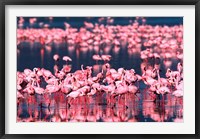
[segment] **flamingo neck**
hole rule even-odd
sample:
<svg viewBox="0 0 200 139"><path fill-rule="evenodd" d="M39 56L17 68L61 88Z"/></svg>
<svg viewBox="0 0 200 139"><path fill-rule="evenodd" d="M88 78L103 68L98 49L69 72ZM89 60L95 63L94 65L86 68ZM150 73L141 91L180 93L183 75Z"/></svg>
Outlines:
<svg viewBox="0 0 200 139"><path fill-rule="evenodd" d="M81 70L84 71L83 66L82 64L81 66Z"/></svg>
<svg viewBox="0 0 200 139"><path fill-rule="evenodd" d="M179 77L177 77L176 82L176 88L178 88L179 82Z"/></svg>
<svg viewBox="0 0 200 139"><path fill-rule="evenodd" d="M160 84L161 80L160 82L160 77L159 68L157 71L158 81Z"/></svg>

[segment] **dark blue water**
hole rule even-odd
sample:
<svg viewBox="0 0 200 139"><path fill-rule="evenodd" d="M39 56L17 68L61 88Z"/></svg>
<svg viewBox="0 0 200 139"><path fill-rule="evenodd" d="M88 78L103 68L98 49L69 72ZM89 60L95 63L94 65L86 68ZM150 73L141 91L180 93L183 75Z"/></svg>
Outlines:
<svg viewBox="0 0 200 139"><path fill-rule="evenodd" d="M65 22L69 23L72 27L77 28L79 28L83 26L85 21L93 23L99 23L99 22L98 21L99 17L78 17L54 17L52 21L51 20L50 22L48 17L39 17L41 18L37 18L37 23L41 22L50 24L49 28L64 28L64 22ZM178 25L182 25L183 23L183 17L145 17L146 21L146 24L155 26L156 25L165 26L163 25L171 26ZM126 25L130 24L130 20L134 21L135 19L135 17L111 17L115 20L114 21L112 25ZM24 17L25 22L23 28L31 27L34 28L40 28L39 24L35 24L30 26L29 21L29 19L32 17ZM107 24L106 20L100 23L106 25ZM142 24L142 20L138 20L139 23ZM18 16L17 21L19 21L19 17Z"/></svg>

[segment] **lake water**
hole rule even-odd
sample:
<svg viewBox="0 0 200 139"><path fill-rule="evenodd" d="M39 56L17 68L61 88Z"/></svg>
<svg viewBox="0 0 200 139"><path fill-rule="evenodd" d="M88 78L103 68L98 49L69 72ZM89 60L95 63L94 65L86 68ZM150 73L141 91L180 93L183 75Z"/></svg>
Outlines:
<svg viewBox="0 0 200 139"><path fill-rule="evenodd" d="M139 83L140 91L139 98L126 94L120 100L118 96L113 100L116 102L106 102L106 96L103 92L90 97L84 96L72 102L70 108L67 102L72 101L67 99L65 95L58 92L56 92L50 96L46 96L46 99L52 99L51 104L46 104L45 99L39 95L29 96L25 96L26 99L20 102L17 108L17 121L20 122L89 122L183 122L183 109L182 98L176 98L170 94L164 95L164 101L157 101L155 102L149 101L147 86L142 82ZM69 63L72 67L72 73L80 69L81 65L93 67L93 75L101 71L101 68L104 62L97 62L92 59L92 55L96 54L95 50L81 50L77 47L73 48L69 47L65 42L59 43L52 43L51 50L41 49L42 45L38 42L31 43L26 41L24 41L17 46L19 51L17 58L17 70L22 72L26 68L32 69L36 67L48 69L53 73L55 62L53 59L53 54L58 54L60 57L67 56L71 57L73 61ZM112 68L117 69L122 67L125 69L135 69L136 73L142 75L141 66L143 63L140 57L140 53L129 53L128 47L123 47L117 52L112 50L106 51L105 48L99 51L111 55L112 57L111 61L109 62ZM67 21L74 27L80 28L85 20L95 23L98 18L87 19L85 18L66 18L54 18L54 21L50 22L47 18L38 18L37 22L49 23L51 29L54 27L64 28L63 21ZM176 18L158 18L148 17L146 24L153 25L166 25L170 26L183 24L183 19L178 17ZM129 20L135 18L115 18L114 25L120 24L121 25L125 25L129 23ZM160 75L165 78L166 68L162 61L159 66L161 70ZM169 69L175 70L179 61L171 58L172 64ZM30 27L39 28L38 24L30 26L28 22L29 18L25 18L24 28ZM60 70L66 62L61 60L57 64ZM150 65L152 61L148 61Z"/></svg>

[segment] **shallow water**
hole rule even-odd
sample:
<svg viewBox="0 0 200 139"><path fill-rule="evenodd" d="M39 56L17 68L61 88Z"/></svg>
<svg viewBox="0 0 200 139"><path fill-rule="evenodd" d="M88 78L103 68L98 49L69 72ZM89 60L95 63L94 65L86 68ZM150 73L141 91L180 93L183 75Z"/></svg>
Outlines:
<svg viewBox="0 0 200 139"><path fill-rule="evenodd" d="M17 121L19 122L23 121L28 122L83 122L148 122L172 122L176 121L181 122L183 118L183 112L182 99L177 99L169 94L170 95L165 96L165 103L163 106L162 101L153 102L148 100L150 98L145 91L146 85L142 82L140 82L140 89L141 93L139 95L140 101L135 95L130 98L126 94L126 99L122 98L121 102L118 102L118 98L115 98L115 102L108 104L106 101L106 96L104 93L102 98L97 96L91 97L83 97L69 107L67 103L68 101L64 95L59 96L59 93L51 95L52 103L49 107L44 100L42 101L40 95L32 96L32 101L28 103L25 100L20 103L18 107ZM96 73L100 70L103 63L97 63L91 58L94 52L90 51L85 53L80 51L78 59L75 52L69 52L66 46L56 48L54 46L51 52L49 52L44 49L43 55L41 55L41 48L32 48L27 44L24 46L19 46L20 52L18 56L18 71L22 71L26 68L33 69L34 67L38 67L48 69L53 72L53 68L54 64L53 55L56 53L61 56L68 55L74 60L71 62L72 68L72 73L80 68L81 64L88 65L95 65ZM121 49L119 53L120 54L108 53L112 55L112 59L109 63L116 69L123 67L126 69L135 69L136 73L141 74L141 70L140 66L142 63L139 54L129 55L126 49ZM161 64L161 77L165 77L166 70L165 66ZM175 70L178 61L173 60L172 66L170 68ZM59 62L60 67L65 64L64 60ZM85 98L86 102L83 101ZM169 99L167 98L172 97Z"/></svg>
<svg viewBox="0 0 200 139"><path fill-rule="evenodd" d="M98 92L96 95L88 97L86 95L74 100L67 99L65 95L59 92L55 92L50 96L40 96L42 95L26 96L23 100L18 103L17 110L17 122L183 122L183 99L174 97L170 94L164 95L164 100L161 98L155 102L151 101L151 97L148 93L148 87L141 81L139 85L140 92L137 96L129 94L122 95L120 99L117 95L110 103L109 96L102 92ZM51 43L51 49L46 49L38 42L31 42L23 41L17 46L18 50L17 59L17 71L22 71L27 68L32 69L36 67L48 69L53 73L55 64L61 69L67 63L61 59L57 64L53 59L53 54L58 54L61 58L66 55L72 58L72 62L68 63L72 66L71 72L75 72L76 70L80 70L81 65L93 67L93 76L100 72L104 61L97 62L91 59L94 54L108 54L113 57L109 63L113 69L117 69L122 67L125 69L135 69L137 74L142 75L141 65L146 64L151 68L156 62L150 60L146 63L141 60L139 52L130 53L126 46L121 46L119 50L115 50L113 46L101 46L98 51L93 49L86 48L82 49L78 46L68 46L64 41L60 43L55 42ZM158 24L161 25L177 25L182 24L182 18L148 18L147 24L154 25ZM170 59L173 64L169 67L165 67L162 60L160 63L160 73L161 77L165 78L166 69L177 70L176 66L179 61L175 59ZM71 18L67 20L74 27L80 28L85 18ZM50 23L50 27L58 27L63 28L63 22L61 18L59 19L55 19L54 22ZM120 24L124 25L128 24L129 19L123 20L120 18L116 18L114 25ZM24 28L29 27L28 20L25 18ZM46 22L45 18L39 18L38 22L41 21ZM50 106L45 100L51 100ZM36 25L31 27L40 28ZM92 21L96 22L96 17ZM141 50L145 49L142 45ZM86 20L91 21L91 19ZM66 18L62 19L66 20Z"/></svg>
<svg viewBox="0 0 200 139"><path fill-rule="evenodd" d="M53 98L50 106L47 105L44 100L40 99L41 96L34 96L28 99L32 99L32 103L24 101L20 103L18 107L17 120L19 122L183 122L183 112L182 99L173 100L176 99L171 96L172 98L168 99L170 96L168 95L165 96L166 98L164 102L160 101L154 102L147 100L141 97L141 99L139 102L135 96L130 96L132 97L126 95L121 97L120 102L117 97L114 103L107 103L104 98L96 96L90 97L81 97L73 102L69 108L68 101L64 96L58 93L51 96Z"/></svg>

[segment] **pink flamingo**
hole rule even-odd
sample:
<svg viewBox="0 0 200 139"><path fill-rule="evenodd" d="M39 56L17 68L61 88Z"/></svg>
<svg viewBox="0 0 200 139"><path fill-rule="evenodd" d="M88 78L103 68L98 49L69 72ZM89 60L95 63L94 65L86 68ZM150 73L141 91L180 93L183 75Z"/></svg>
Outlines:
<svg viewBox="0 0 200 139"><path fill-rule="evenodd" d="M17 93L17 99L24 99L24 97L18 90Z"/></svg>
<svg viewBox="0 0 200 139"><path fill-rule="evenodd" d="M67 62L69 61L73 61L72 60L70 57L66 56L65 57L64 55L63 60Z"/></svg>
<svg viewBox="0 0 200 139"><path fill-rule="evenodd" d="M83 94L82 93L80 90L75 90L77 91L73 91L69 93L66 97L68 98L72 98L69 103L71 103L72 99L74 100ZM70 105L69 104L69 106L70 106Z"/></svg>
<svg viewBox="0 0 200 139"><path fill-rule="evenodd" d="M179 89L175 90L172 94L177 97L182 97L183 95L183 90Z"/></svg>
<svg viewBox="0 0 200 139"><path fill-rule="evenodd" d="M71 70L72 69L71 66L67 65L64 65L62 69L60 70L63 71L65 73L69 73Z"/></svg>
<svg viewBox="0 0 200 139"><path fill-rule="evenodd" d="M109 62L111 60L111 56L109 55L101 55L101 57L104 62L105 63Z"/></svg>
<svg viewBox="0 0 200 139"><path fill-rule="evenodd" d="M92 57L94 61L95 59L96 63L101 60L103 59L99 56L101 55L93 55Z"/></svg>
<svg viewBox="0 0 200 139"><path fill-rule="evenodd" d="M43 88L39 87L34 87L35 93L41 95L43 95L45 93Z"/></svg>
<svg viewBox="0 0 200 139"><path fill-rule="evenodd" d="M28 93L30 95L34 95L35 93L35 91L33 87L31 86L33 85L28 84L24 90L22 92Z"/></svg>
<svg viewBox="0 0 200 139"><path fill-rule="evenodd" d="M59 56L60 55L56 54L53 56L53 58L56 62L59 61Z"/></svg>
<svg viewBox="0 0 200 139"><path fill-rule="evenodd" d="M182 71L183 73L183 67L181 63L179 62L177 65L177 69L181 75Z"/></svg>

